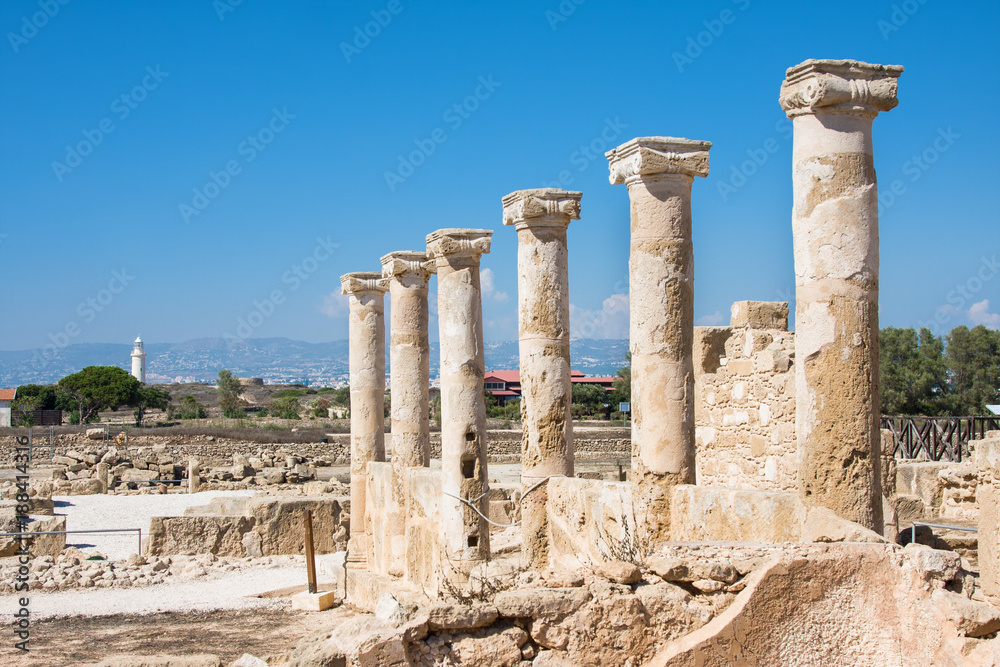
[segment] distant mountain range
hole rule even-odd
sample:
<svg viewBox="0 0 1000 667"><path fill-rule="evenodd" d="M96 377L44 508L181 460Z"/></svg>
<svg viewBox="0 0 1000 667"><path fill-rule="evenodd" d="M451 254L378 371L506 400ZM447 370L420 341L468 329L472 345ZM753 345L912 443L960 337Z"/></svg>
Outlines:
<svg viewBox="0 0 1000 667"><path fill-rule="evenodd" d="M347 339L323 343L310 343L283 338L252 338L245 341L219 338L200 338L176 344L162 343L146 343L147 383L208 382L215 380L220 369L229 369L241 377L260 377L270 384L298 383L322 386L334 386L347 383L349 375ZM113 365L130 370L131 344L73 344L57 350L0 351L0 387L14 387L28 383L49 384L90 365ZM606 339L580 339L571 342L572 367L589 375L611 375L624 364L629 341ZM519 365L518 341L503 341L485 344L486 370L516 369ZM438 352L437 342L431 344L431 379L436 381Z"/></svg>

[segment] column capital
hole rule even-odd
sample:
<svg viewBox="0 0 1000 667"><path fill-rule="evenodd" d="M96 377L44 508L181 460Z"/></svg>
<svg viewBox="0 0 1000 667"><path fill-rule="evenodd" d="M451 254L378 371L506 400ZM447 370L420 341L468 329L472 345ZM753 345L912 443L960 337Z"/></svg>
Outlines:
<svg viewBox="0 0 1000 667"><path fill-rule="evenodd" d="M875 116L880 111L887 111L897 106L898 78L905 68L895 65L881 65L852 60L824 60L810 59L788 69L780 90L779 101L782 108L790 118L804 114L827 113L851 113Z"/></svg>
<svg viewBox="0 0 1000 667"><path fill-rule="evenodd" d="M381 258L382 276L387 278L420 277L426 279L436 272L435 264L426 252L416 251L395 251L385 255Z"/></svg>
<svg viewBox="0 0 1000 667"><path fill-rule="evenodd" d="M503 225L514 225L516 230L536 226L568 226L571 220L580 219L580 206L581 192L550 188L517 190L502 198L503 212Z"/></svg>
<svg viewBox="0 0 1000 667"><path fill-rule="evenodd" d="M363 292L374 292L385 293L388 289L388 280L384 278L381 273L369 272L355 272L341 275L342 295L356 295Z"/></svg>
<svg viewBox="0 0 1000 667"><path fill-rule="evenodd" d="M478 229L448 228L435 231L426 236L428 258L442 259L452 256L468 256L477 260L481 255L490 253L492 230Z"/></svg>
<svg viewBox="0 0 1000 667"><path fill-rule="evenodd" d="M654 176L664 174L679 174L689 176L707 176L709 172L709 151L712 142L670 137L637 137L609 151L605 154L609 162L611 184L627 183L636 177Z"/></svg>

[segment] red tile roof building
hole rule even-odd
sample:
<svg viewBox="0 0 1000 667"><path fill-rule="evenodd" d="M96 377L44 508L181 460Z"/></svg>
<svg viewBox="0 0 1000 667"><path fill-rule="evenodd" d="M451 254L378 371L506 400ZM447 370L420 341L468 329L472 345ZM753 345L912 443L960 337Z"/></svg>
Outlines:
<svg viewBox="0 0 1000 667"><path fill-rule="evenodd" d="M520 371L516 370L501 370L499 371L486 371L484 378L484 389L490 392L497 400L498 404L503 405L513 399L521 397ZM601 386L609 392L613 390L613 383L616 377L597 376L587 377L581 371L572 370L571 375L571 383L576 384L592 384Z"/></svg>

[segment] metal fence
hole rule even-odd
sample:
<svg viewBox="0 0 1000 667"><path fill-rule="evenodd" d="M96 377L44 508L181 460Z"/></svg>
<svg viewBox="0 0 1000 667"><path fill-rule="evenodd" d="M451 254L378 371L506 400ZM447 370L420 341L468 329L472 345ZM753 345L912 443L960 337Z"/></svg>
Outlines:
<svg viewBox="0 0 1000 667"><path fill-rule="evenodd" d="M988 430L1000 430L1000 417L895 417L881 416L881 428L891 430L894 441L894 457L902 459L919 459L933 461L960 462L969 457L969 441L983 438Z"/></svg>

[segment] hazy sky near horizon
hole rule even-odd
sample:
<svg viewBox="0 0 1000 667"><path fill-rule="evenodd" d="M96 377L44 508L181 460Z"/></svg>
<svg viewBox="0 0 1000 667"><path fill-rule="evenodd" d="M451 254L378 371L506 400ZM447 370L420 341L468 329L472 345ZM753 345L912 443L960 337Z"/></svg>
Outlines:
<svg viewBox="0 0 1000 667"><path fill-rule="evenodd" d="M999 123L1000 7L997 2L853 1L822 3L721 0L693 3L583 1L491 2L204 0L163 1L4 0L0 5L0 78L7 93L0 101L0 265L5 268L0 349L13 350L82 342L171 342L226 335L290 338L316 342L347 337L346 302L338 293L341 273L377 270L380 256L392 250L423 249L425 234L445 226L495 229L492 253L482 259L487 340L516 339L516 232L502 226L500 197L516 189L550 186L583 191L582 218L569 228L571 296L575 337L627 338L628 195L625 187L609 185L605 151L636 136L665 135L712 141L710 175L692 188L697 323L726 324L733 300L794 300L791 224L791 128L776 100L785 69L809 58L848 58L907 67L899 82L899 106L874 122L875 163L880 187L881 325L934 327L940 334L960 324L1000 327Z"/></svg>

